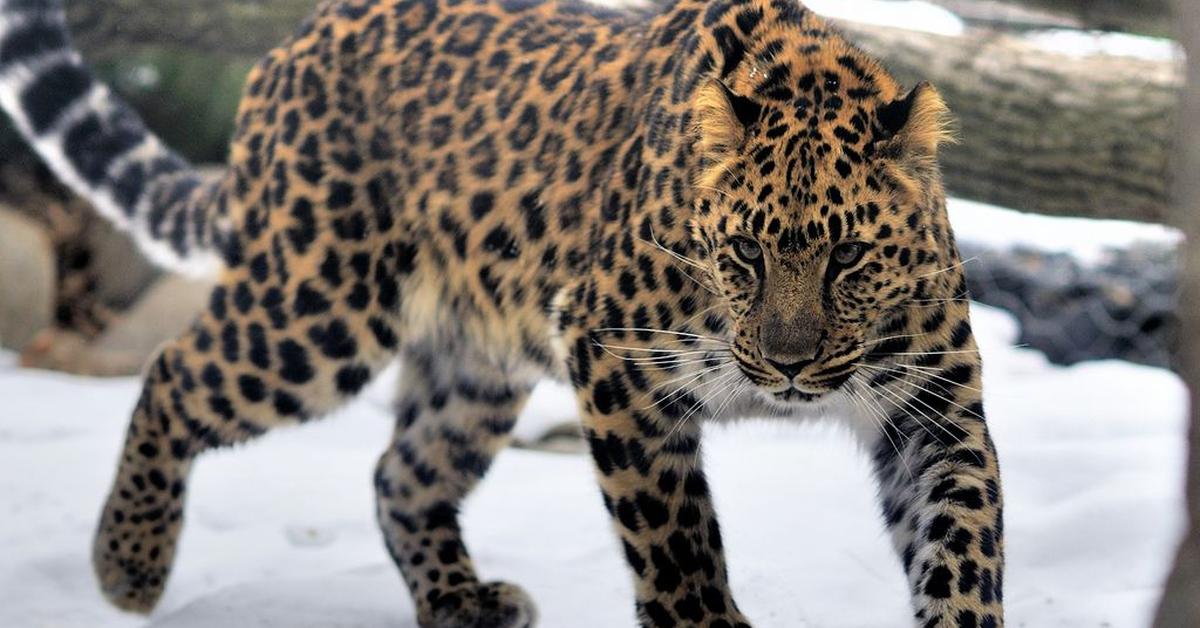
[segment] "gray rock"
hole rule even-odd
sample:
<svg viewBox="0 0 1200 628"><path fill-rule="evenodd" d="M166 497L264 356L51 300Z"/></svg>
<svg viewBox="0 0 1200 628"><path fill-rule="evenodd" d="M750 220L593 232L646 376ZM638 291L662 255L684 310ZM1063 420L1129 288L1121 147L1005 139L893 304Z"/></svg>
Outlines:
<svg viewBox="0 0 1200 628"><path fill-rule="evenodd" d="M0 207L0 346L21 351L37 333L52 323L56 270L51 242L47 233L35 222L6 207Z"/></svg>
<svg viewBox="0 0 1200 628"><path fill-rule="evenodd" d="M1097 264L1084 264L1070 255L1020 247L1005 251L967 242L959 243L963 257L973 260L964 266L972 299L1012 312L1020 324L1019 342L1044 352L1053 363L1068 365L1087 360L1114 359L1167 368L1175 366L1174 354L1179 334L1178 299L1179 252L1167 245L1149 244L1109 250Z"/></svg>
<svg viewBox="0 0 1200 628"><path fill-rule="evenodd" d="M199 281L168 275L152 284L128 311L124 312L98 337L90 342L81 336L60 330L41 334L22 357L22 365L94 376L115 376L136 374L164 341L172 339L188 326L207 301L212 285L212 281Z"/></svg>
<svg viewBox="0 0 1200 628"><path fill-rule="evenodd" d="M84 235L85 244L92 253L94 267L99 270L96 274L96 296L102 303L119 310L133 305L156 279L165 274L143 256L129 235L119 231L105 220L92 215Z"/></svg>

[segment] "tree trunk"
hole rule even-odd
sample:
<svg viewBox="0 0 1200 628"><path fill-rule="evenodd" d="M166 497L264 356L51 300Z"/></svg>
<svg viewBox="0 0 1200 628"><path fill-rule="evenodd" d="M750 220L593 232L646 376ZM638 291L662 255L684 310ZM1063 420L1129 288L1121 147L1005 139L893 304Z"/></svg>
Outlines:
<svg viewBox="0 0 1200 628"><path fill-rule="evenodd" d="M957 196L1014 208L1050 214L1170 222L1166 182L1181 72L1177 64L1111 57L1075 58L1047 52L1013 37L976 32L956 38L898 29L843 23L850 38L878 56L908 84L928 79L938 86L961 121L960 144L946 150L943 161L949 191ZM260 0L252 3L229 0L92 0L68 3L75 26L88 54L115 54L135 46L188 47L233 54L257 53L286 36L312 8L313 0Z"/></svg>
<svg viewBox="0 0 1200 628"><path fill-rule="evenodd" d="M899 79L910 84L929 79L941 92L960 122L960 143L945 150L942 161L948 188L953 195L1007 207L1049 214L1171 223L1167 184L1182 72L1177 64L1118 57L1073 57L1047 52L1020 39L1004 35L973 33L958 38L854 23L839 24L851 39L883 60Z"/></svg>
<svg viewBox="0 0 1200 628"><path fill-rule="evenodd" d="M1179 221L1186 233L1188 242L1182 279L1183 292L1180 311L1184 329L1183 338L1187 339L1181 350L1182 373L1189 386L1191 395L1190 459L1187 469L1187 491L1189 507L1190 529L1180 548L1155 624L1155 628L1194 628L1200 625L1200 402L1200 301L1200 179L1196 175L1200 170L1200 5L1193 0L1175 0L1181 39L1191 54L1182 115L1180 170L1177 189Z"/></svg>
<svg viewBox="0 0 1200 628"><path fill-rule="evenodd" d="M1126 32L1172 38L1176 33L1171 18L1170 0L935 0L933 1L967 18L982 12L993 12L1007 5L1014 5L1043 12L1048 15L1069 18L1078 28Z"/></svg>

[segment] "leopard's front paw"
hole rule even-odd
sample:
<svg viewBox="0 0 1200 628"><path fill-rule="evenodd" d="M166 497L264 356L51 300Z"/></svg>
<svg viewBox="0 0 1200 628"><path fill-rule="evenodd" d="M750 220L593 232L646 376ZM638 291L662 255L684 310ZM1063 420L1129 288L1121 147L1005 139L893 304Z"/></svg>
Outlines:
<svg viewBox="0 0 1200 628"><path fill-rule="evenodd" d="M653 628L661 626L702 626L706 628L752 628L750 622L735 608L731 610L728 598L723 601L713 595L708 596L707 603L702 602L696 595L690 595L673 603L657 600L638 603L639 624L644 628Z"/></svg>
<svg viewBox="0 0 1200 628"><path fill-rule="evenodd" d="M92 555L94 571L103 594L116 606L129 612L148 613L154 608L162 594L173 562L182 516L182 482L173 484L167 479L177 477L178 471L166 466L123 470L118 475L118 481L105 506L94 538Z"/></svg>
<svg viewBox="0 0 1200 628"><path fill-rule="evenodd" d="M753 628L748 620L740 615L724 615L706 618L699 624L708 628Z"/></svg>
<svg viewBox="0 0 1200 628"><path fill-rule="evenodd" d="M439 593L430 600L431 608L427 617L422 617L421 628L533 628L537 619L536 608L528 594L516 585L500 582L467 585Z"/></svg>
<svg viewBox="0 0 1200 628"><path fill-rule="evenodd" d="M170 568L170 549L163 551L150 536L124 526L106 524L96 534L93 549L93 567L102 592L112 604L126 611L145 614L153 610L162 594Z"/></svg>

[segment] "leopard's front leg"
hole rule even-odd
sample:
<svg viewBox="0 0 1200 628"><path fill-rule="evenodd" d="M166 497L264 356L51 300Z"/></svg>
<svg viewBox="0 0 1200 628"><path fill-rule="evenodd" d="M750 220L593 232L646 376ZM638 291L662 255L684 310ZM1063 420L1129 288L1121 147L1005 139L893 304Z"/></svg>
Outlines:
<svg viewBox="0 0 1200 628"><path fill-rule="evenodd" d="M703 400L685 391L668 398L676 387L664 386L609 355L598 359L587 342L578 345L587 356L575 361L573 376L583 411L584 430L595 463L605 505L620 536L625 558L635 578L638 618L642 627L692 626L710 628L750 628L747 621L738 610L730 591L719 528L699 454L701 432L694 415L687 415Z"/></svg>
<svg viewBox="0 0 1200 628"><path fill-rule="evenodd" d="M1002 498L996 452L984 419L978 353L968 333L961 333L951 341L954 346L912 347L901 360L885 359L871 371L874 376L861 380L874 415L884 427L876 434L872 446L884 516L908 576L917 626L928 628L999 628L1003 626L1002 592L1004 569ZM911 365L904 361L916 359L925 365Z"/></svg>

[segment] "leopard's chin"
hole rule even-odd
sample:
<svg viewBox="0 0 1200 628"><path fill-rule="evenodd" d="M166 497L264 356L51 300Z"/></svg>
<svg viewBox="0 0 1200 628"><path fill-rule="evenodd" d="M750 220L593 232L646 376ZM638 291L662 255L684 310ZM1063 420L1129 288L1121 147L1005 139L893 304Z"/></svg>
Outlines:
<svg viewBox="0 0 1200 628"><path fill-rule="evenodd" d="M759 388L755 396L767 414L780 417L803 418L821 418L830 416L835 409L838 402L838 396L831 391L825 392L807 392L793 388L780 391L771 391Z"/></svg>
<svg viewBox="0 0 1200 628"><path fill-rule="evenodd" d="M820 400L824 397L826 393L811 393L802 391L795 388L790 388L781 392L770 393L773 399L780 403L792 404L807 403L812 403Z"/></svg>

